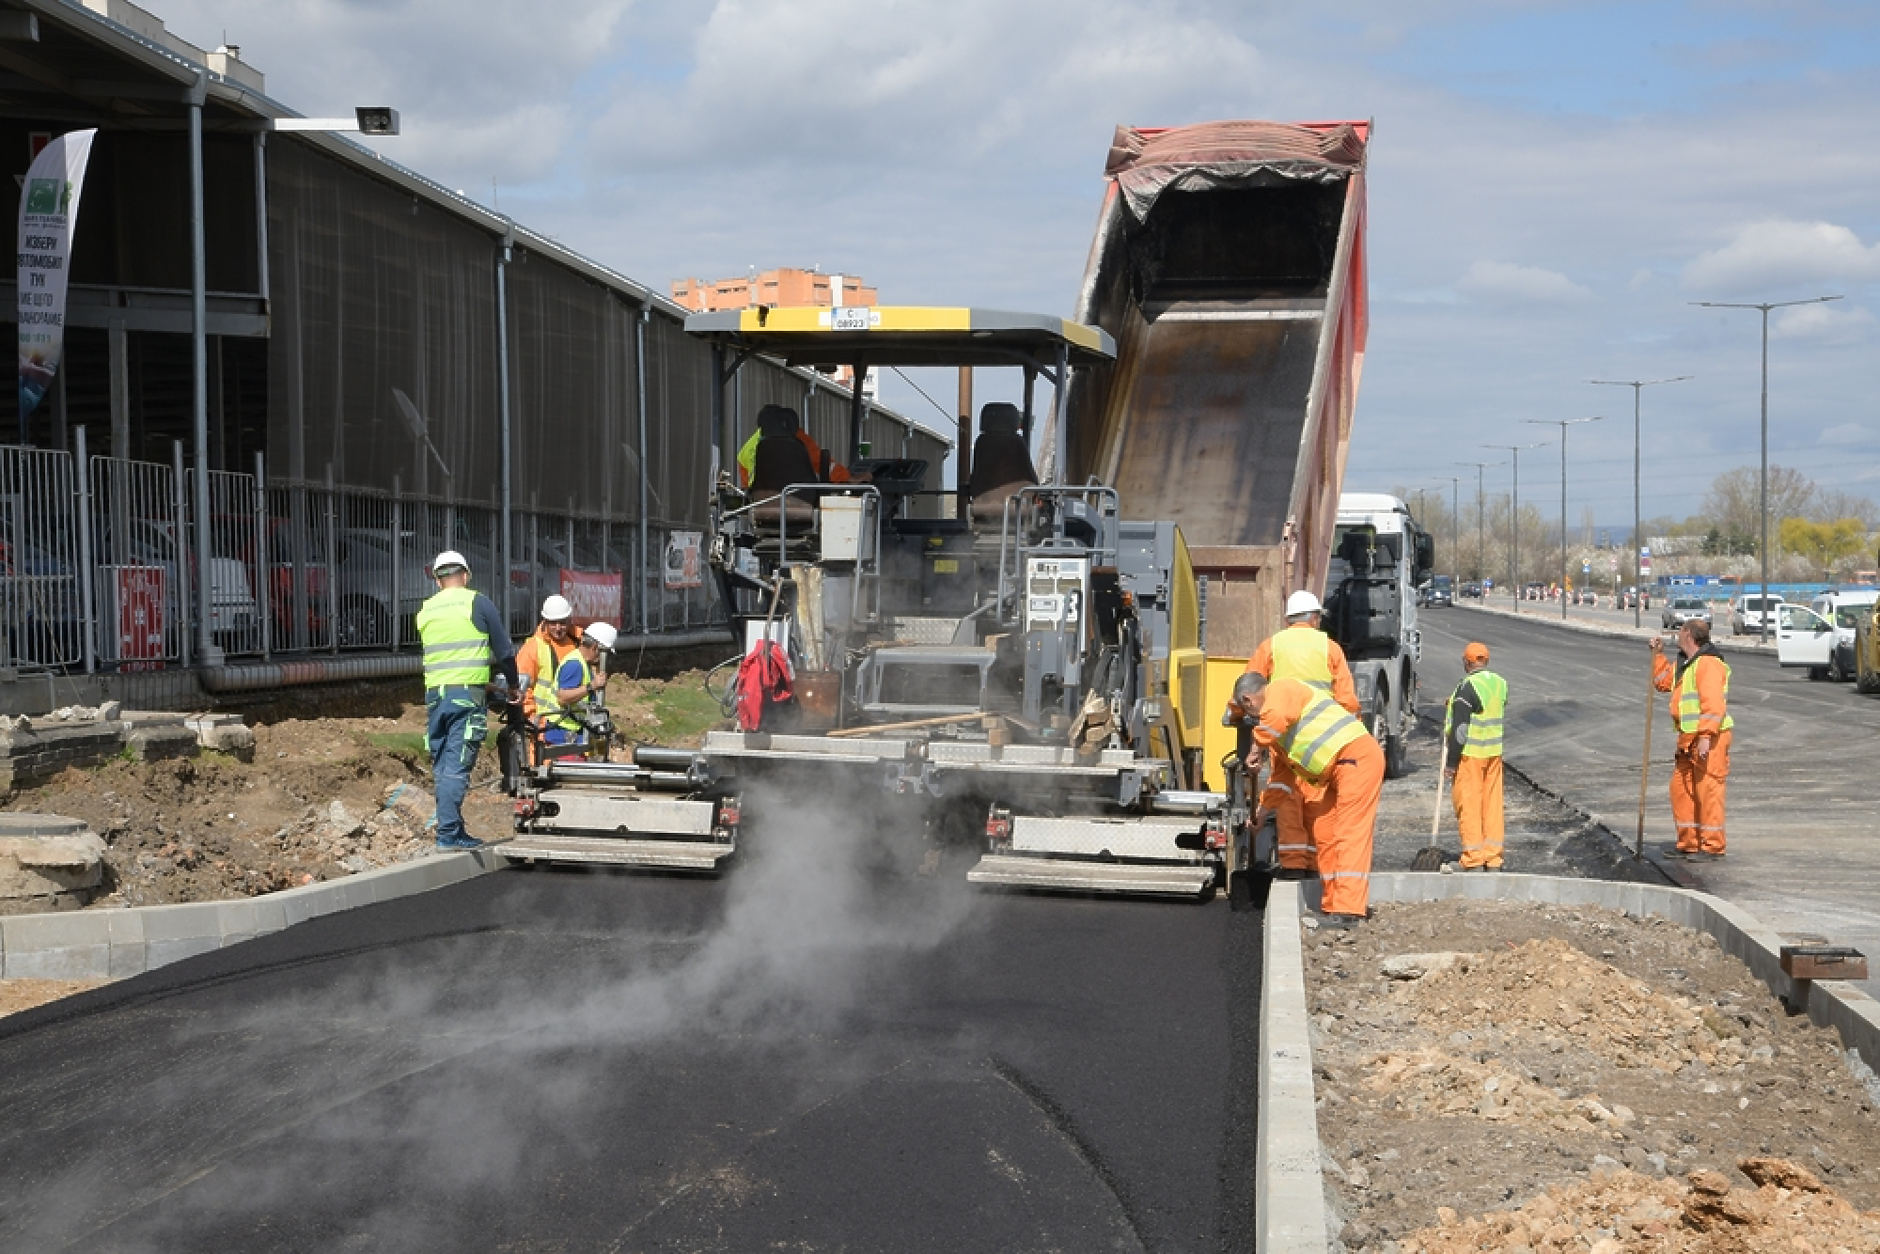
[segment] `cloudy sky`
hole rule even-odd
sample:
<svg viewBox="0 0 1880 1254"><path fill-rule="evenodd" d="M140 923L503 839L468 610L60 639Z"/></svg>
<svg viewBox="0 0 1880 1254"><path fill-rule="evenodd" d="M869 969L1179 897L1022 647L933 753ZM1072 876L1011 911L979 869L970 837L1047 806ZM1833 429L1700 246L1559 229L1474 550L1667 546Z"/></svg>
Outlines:
<svg viewBox="0 0 1880 1254"><path fill-rule="evenodd" d="M1829 486L1880 497L1880 34L1880 7L1866 0L1574 3L1514 0L1218 0L537 0L527 5L476 0L154 0L174 32L209 47L227 38L268 75L269 93L310 115L384 101L402 109L405 132L386 153L652 285L790 264L860 274L890 303L955 303L1069 313L1094 227L1107 142L1115 124L1169 125L1221 118L1376 119L1370 189L1373 320L1348 487L1473 487L1468 461L1490 460L1489 491L1507 491L1506 455L1480 446L1556 439L1556 429L1522 421L1606 415L1571 436L1572 519L1590 504L1602 524L1631 517L1632 392L1583 380L1696 377L1645 392L1646 514L1690 514L1715 474L1758 459L1759 315L1691 306L1691 302L1846 298L1771 317L1770 457ZM1559 452L1552 446L1522 456L1523 496L1557 500ZM919 420L941 416L892 377L885 398Z"/></svg>

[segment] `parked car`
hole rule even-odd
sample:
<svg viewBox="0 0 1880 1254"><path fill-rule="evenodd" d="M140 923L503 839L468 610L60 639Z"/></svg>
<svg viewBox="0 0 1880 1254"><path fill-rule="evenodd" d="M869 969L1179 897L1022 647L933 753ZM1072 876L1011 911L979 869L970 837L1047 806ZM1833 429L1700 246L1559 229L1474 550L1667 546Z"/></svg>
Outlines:
<svg viewBox="0 0 1880 1254"><path fill-rule="evenodd" d="M1452 577L1447 575L1435 575L1423 590L1423 602L1425 606L1453 606L1453 594L1454 586Z"/></svg>
<svg viewBox="0 0 1880 1254"><path fill-rule="evenodd" d="M1731 628L1734 635L1768 632L1773 635L1776 624L1776 612L1785 602L1781 596L1773 594L1744 594L1733 601L1731 613Z"/></svg>
<svg viewBox="0 0 1880 1254"><path fill-rule="evenodd" d="M1827 591L1820 594L1810 603L1810 609L1834 625L1834 638L1823 678L1839 682L1851 680L1857 675L1856 638L1860 621L1871 616L1880 597L1880 589L1869 587Z"/></svg>
<svg viewBox="0 0 1880 1254"><path fill-rule="evenodd" d="M1483 598L1484 592L1483 584L1472 581L1462 584L1460 591L1460 597L1478 599Z"/></svg>
<svg viewBox="0 0 1880 1254"><path fill-rule="evenodd" d="M193 615L179 613L181 586L178 576L176 532L171 520L130 517L116 520L106 511L93 538L98 566L159 567L166 571L166 597L170 602L167 611L179 623L189 622ZM212 531L212 547L209 565L210 627L218 638L230 643L254 631L258 610L246 562L232 548L226 536ZM197 566L193 532L182 546L190 578L190 597L195 598ZM121 521L122 535L115 529Z"/></svg>
<svg viewBox="0 0 1880 1254"><path fill-rule="evenodd" d="M1666 606L1661 616L1662 626L1669 631L1681 628L1685 622L1696 620L1711 624L1712 614L1709 602L1693 597L1675 597Z"/></svg>

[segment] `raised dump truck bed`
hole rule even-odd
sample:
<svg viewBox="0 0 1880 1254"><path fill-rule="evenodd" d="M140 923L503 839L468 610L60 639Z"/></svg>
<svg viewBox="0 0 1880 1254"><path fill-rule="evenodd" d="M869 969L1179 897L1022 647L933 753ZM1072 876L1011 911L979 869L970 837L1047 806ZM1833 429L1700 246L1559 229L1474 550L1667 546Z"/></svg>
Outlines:
<svg viewBox="0 0 1880 1254"><path fill-rule="evenodd" d="M1119 128L1108 163L1109 182L1076 316L1111 333L1119 347L1116 365L1077 374L1068 402L1066 479L1074 483L1092 475L1117 487L1124 517L1170 519L1182 527L1197 573L1210 578L1209 653L1243 658L1276 625L1285 592L1303 587L1323 593L1365 339L1364 167L1369 124L1240 121L1167 129Z"/></svg>

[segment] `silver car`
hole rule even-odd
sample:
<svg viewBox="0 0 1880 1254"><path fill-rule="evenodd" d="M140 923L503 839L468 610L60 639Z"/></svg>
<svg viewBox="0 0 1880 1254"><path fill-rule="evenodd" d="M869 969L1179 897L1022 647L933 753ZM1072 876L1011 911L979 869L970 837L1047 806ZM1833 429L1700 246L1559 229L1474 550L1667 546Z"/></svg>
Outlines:
<svg viewBox="0 0 1880 1254"><path fill-rule="evenodd" d="M1661 615L1662 626L1668 630L1679 629L1686 622L1695 620L1712 623L1712 612L1708 602L1700 598L1676 597L1668 603Z"/></svg>
<svg viewBox="0 0 1880 1254"><path fill-rule="evenodd" d="M1784 602L1781 596L1773 594L1747 594L1738 597L1732 606L1731 619L1732 634L1739 635L1767 632L1773 636L1775 625L1774 613Z"/></svg>

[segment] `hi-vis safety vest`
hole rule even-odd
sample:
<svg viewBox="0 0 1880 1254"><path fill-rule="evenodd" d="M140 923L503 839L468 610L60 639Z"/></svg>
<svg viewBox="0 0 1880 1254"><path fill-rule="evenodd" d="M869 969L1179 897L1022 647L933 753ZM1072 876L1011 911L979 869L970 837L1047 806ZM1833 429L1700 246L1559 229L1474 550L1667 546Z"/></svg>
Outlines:
<svg viewBox="0 0 1880 1254"><path fill-rule="evenodd" d="M536 664L531 693L538 716L545 717L550 710L558 708L559 704L556 699L556 675L562 663L554 647L537 633L530 639L536 651ZM578 643L572 643L569 654L578 654Z"/></svg>
<svg viewBox="0 0 1880 1254"><path fill-rule="evenodd" d="M1461 750L1461 756L1467 758L1501 757L1503 752L1503 733L1508 687L1505 679L1486 670L1472 672L1461 683L1472 686L1483 708L1469 718L1466 742ZM1448 739L1451 733L1452 721L1451 716L1452 701L1445 709L1444 738Z"/></svg>
<svg viewBox="0 0 1880 1254"><path fill-rule="evenodd" d="M1301 774L1313 780L1321 779L1331 768L1339 751L1366 734L1364 725L1329 697L1321 695L1315 690L1313 697L1292 727L1279 738L1279 743Z"/></svg>
<svg viewBox="0 0 1880 1254"><path fill-rule="evenodd" d="M472 607L477 594L466 586L441 589L425 602L416 616L416 626L423 645L425 688L452 686L482 687L489 683L492 653L488 637L473 624Z"/></svg>
<svg viewBox="0 0 1880 1254"><path fill-rule="evenodd" d="M552 727L570 731L579 731L583 725L568 712L587 703L587 698L583 697L570 706L563 706L558 697L558 689L555 677L551 674L544 684L539 675L534 691L537 715L546 727ZM593 672L586 659L577 652L574 656L581 664L580 684L591 685L593 681Z"/></svg>
<svg viewBox="0 0 1880 1254"><path fill-rule="evenodd" d="M1289 626L1274 634L1270 639L1272 666L1271 680L1294 679L1305 683L1320 691L1329 693L1334 685L1328 657L1329 637L1325 632L1311 628Z"/></svg>
<svg viewBox="0 0 1880 1254"><path fill-rule="evenodd" d="M1680 734L1694 734L1700 731L1701 703L1696 684L1696 672L1704 654L1687 665L1678 687L1677 718ZM1723 671L1723 693L1727 701L1731 669L1721 658L1710 657ZM1726 712L1717 731L1730 730L1733 726L1733 719Z"/></svg>

